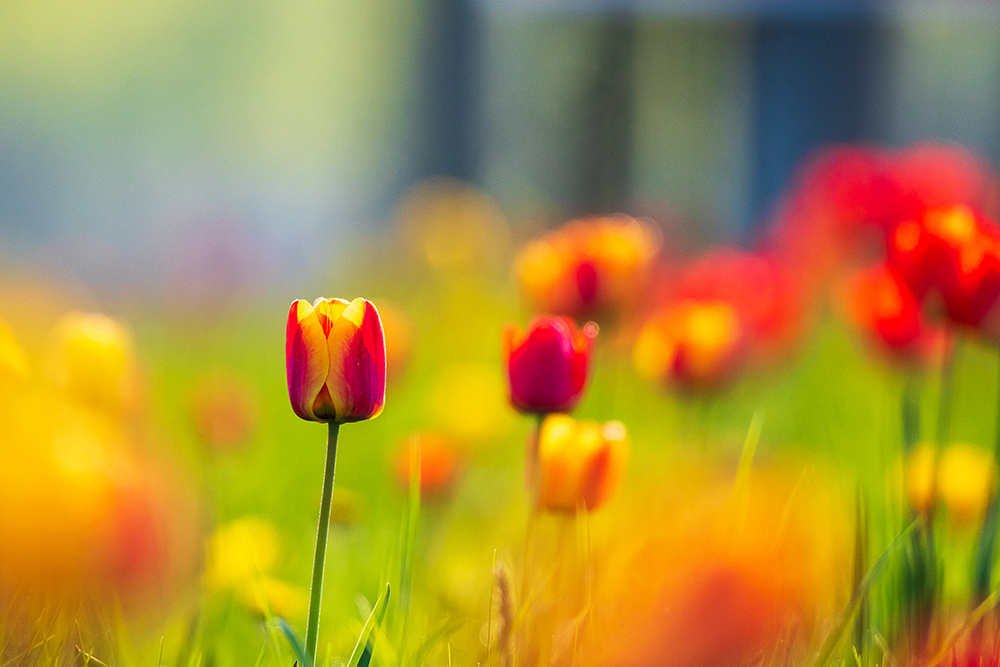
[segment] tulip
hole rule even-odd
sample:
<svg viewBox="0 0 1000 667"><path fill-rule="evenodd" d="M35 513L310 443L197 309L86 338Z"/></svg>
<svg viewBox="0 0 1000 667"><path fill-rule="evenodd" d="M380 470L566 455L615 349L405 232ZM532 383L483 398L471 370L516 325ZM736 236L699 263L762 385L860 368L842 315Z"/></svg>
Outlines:
<svg viewBox="0 0 1000 667"><path fill-rule="evenodd" d="M386 378L385 346L381 322L374 304L360 297L353 301L319 298L311 305L305 300L297 300L290 306L286 331L286 357L288 389L293 409L300 418L320 422L348 423L370 419L380 414L384 405Z"/></svg>
<svg viewBox="0 0 1000 667"><path fill-rule="evenodd" d="M413 433L396 453L393 463L394 475L400 488L405 490L410 487L413 465L418 466L418 478L421 497L443 497L454 485L459 475L462 465L461 456L455 444L446 437L432 433Z"/></svg>
<svg viewBox="0 0 1000 667"><path fill-rule="evenodd" d="M583 318L615 319L635 306L649 278L655 257L659 251L659 236L652 227L626 216L617 216L576 220L529 244L520 251L515 261L515 273L525 296L535 308L542 311Z"/></svg>
<svg viewBox="0 0 1000 667"><path fill-rule="evenodd" d="M502 333L503 356L507 370L510 401L515 408L524 413L540 414L571 411L580 400L587 378L591 348L598 331L597 324L588 323L580 331L566 318L539 316L530 323L526 334L515 325L507 324Z"/></svg>
<svg viewBox="0 0 1000 667"><path fill-rule="evenodd" d="M633 349L634 364L639 374L646 378L689 389L704 389L718 386L729 380L743 359L746 343L745 328L735 308L726 302L709 300L684 300L669 306L654 314L641 331Z"/></svg>
<svg viewBox="0 0 1000 667"><path fill-rule="evenodd" d="M932 292L940 297L947 318L951 323L968 327L996 336L997 314L994 308L1000 295L1000 228L978 211L963 204L948 207L928 209L920 218L904 220L892 230L887 239L888 263L906 282L915 294L922 299Z"/></svg>
<svg viewBox="0 0 1000 667"><path fill-rule="evenodd" d="M907 363L928 366L939 360L948 348L950 340L946 330L930 322L924 317L919 300L906 282L894 271L883 264L877 264L857 272L851 276L846 286L845 303L847 314L868 337L895 360Z"/></svg>
<svg viewBox="0 0 1000 667"><path fill-rule="evenodd" d="M539 438L539 488L538 503L541 508L554 511L573 512L582 507L589 511L599 508L611 497L621 478L628 452L625 427L615 420L602 425L588 421L576 421L567 415L553 414L544 419Z"/></svg>
<svg viewBox="0 0 1000 667"><path fill-rule="evenodd" d="M257 427L258 401L252 387L240 377L219 371L214 371L202 377L190 393L188 402L195 431L201 440L213 451L220 452L238 449L251 440Z"/></svg>
<svg viewBox="0 0 1000 667"><path fill-rule="evenodd" d="M353 301L319 298L311 306L306 300L296 300L290 306L286 329L286 365L289 394L294 412L302 419L327 423L329 428L319 522L315 547L304 651L307 667L315 664L323 577L331 511L339 427L342 423L362 421L376 417L383 410L386 384L386 353L382 324L375 305L360 297Z"/></svg>
<svg viewBox="0 0 1000 667"><path fill-rule="evenodd" d="M806 317L806 296L796 276L786 264L767 254L720 247L685 265L675 279L674 291L676 300L711 301L723 302L736 310L745 328L749 352L762 359L774 358L787 349L799 338L804 328Z"/></svg>

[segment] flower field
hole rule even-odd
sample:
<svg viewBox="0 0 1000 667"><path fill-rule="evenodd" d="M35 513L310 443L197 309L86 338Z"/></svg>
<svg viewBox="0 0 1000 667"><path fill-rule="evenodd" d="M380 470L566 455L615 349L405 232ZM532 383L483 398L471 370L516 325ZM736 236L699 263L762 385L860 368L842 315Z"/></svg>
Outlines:
<svg viewBox="0 0 1000 667"><path fill-rule="evenodd" d="M345 261L310 279L309 294L241 293L216 304L217 288L182 300L95 303L76 287L11 273L0 277L0 664L164 666L324 665L647 666L997 665L1000 661L996 538L1000 525L997 485L1000 433L1000 181L993 167L957 145L921 144L897 150L835 145L804 163L767 220L743 246L706 243L682 223L617 215L541 221L512 219L484 194L456 181L432 180L413 187L388 225L351 240Z"/></svg>

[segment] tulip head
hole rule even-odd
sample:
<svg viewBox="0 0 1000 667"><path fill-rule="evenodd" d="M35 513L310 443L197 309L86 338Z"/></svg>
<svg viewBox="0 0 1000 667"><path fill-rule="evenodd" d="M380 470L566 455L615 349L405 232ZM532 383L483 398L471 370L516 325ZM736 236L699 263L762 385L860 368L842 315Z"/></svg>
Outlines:
<svg viewBox="0 0 1000 667"><path fill-rule="evenodd" d="M515 261L515 274L527 299L536 310L581 318L596 318L602 321L614 320L635 307L650 277L654 260L659 251L659 236L652 227L626 216L616 216L582 219L574 221L529 244L520 251Z"/></svg>
<svg viewBox="0 0 1000 667"><path fill-rule="evenodd" d="M565 414L548 415L542 425L538 444L539 476L538 503L541 508L553 511L573 512L582 507L589 511L597 509L611 497L623 473L628 453L625 427L616 420L603 425L588 421L577 421Z"/></svg>
<svg viewBox="0 0 1000 667"><path fill-rule="evenodd" d="M852 274L845 286L843 301L849 318L875 343L877 349L889 355L892 360L922 367L931 366L940 360L950 344L950 336L946 329L928 320L924 315L921 303L905 280L889 267L883 264L877 264Z"/></svg>
<svg viewBox="0 0 1000 667"><path fill-rule="evenodd" d="M650 380L659 381L667 385L690 390L717 388L730 380L743 360L746 344L744 326L735 308L723 301L705 301L685 300L668 306L654 314L641 331L633 349L634 364L639 374Z"/></svg>
<svg viewBox="0 0 1000 667"><path fill-rule="evenodd" d="M587 379L591 348L598 331L597 325L590 322L578 331L570 320L559 317L539 316L531 322L526 333L514 324L505 325L502 336L503 355L507 373L509 394L512 405L521 412L539 414L571 411L580 400Z"/></svg>
<svg viewBox="0 0 1000 667"><path fill-rule="evenodd" d="M293 409L300 418L313 421L342 423L366 420L379 416L384 406L386 379L385 343L380 317L373 303L359 297L353 301L319 298L312 304L300 299L291 304L286 327L286 365L289 394Z"/></svg>

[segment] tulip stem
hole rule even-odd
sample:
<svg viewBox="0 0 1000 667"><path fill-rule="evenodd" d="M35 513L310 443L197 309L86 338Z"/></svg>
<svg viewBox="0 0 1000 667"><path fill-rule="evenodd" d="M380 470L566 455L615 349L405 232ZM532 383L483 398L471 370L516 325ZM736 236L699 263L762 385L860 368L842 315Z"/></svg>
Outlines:
<svg viewBox="0 0 1000 667"><path fill-rule="evenodd" d="M329 429L322 496L314 558L310 594L310 600L305 641L306 656L310 664L306 667L312 667L315 663L324 570L331 511L331 504L334 482L339 423L329 421Z"/></svg>

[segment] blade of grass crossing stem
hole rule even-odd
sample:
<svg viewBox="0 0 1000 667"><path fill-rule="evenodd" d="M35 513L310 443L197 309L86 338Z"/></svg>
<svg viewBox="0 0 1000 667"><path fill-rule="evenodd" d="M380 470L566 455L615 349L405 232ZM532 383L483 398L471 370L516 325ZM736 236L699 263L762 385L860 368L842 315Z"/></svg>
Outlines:
<svg viewBox="0 0 1000 667"><path fill-rule="evenodd" d="M934 667L946 659L953 651L960 638L972 628L982 622L985 617L990 614L1000 598L1000 591L994 591L968 615L965 621L942 646L936 655L929 661L925 663L924 667Z"/></svg>
<svg viewBox="0 0 1000 667"><path fill-rule="evenodd" d="M310 664L308 660L303 641L294 628L284 619L280 617L274 617L273 621L284 634L292 648L293 652L301 665L305 666Z"/></svg>
<svg viewBox="0 0 1000 667"><path fill-rule="evenodd" d="M848 604L841 613L836 623L821 648L813 667L825 667L856 612L862 600L867 594L872 585L882 574L886 567L891 556L905 544L908 536L920 522L919 518L912 523L898 535L894 539L883 552L861 580L854 591Z"/></svg>
<svg viewBox="0 0 1000 667"><path fill-rule="evenodd" d="M376 624L381 622L390 594L390 587L387 583L385 589L376 602L363 627L351 656L345 667L367 667L371 658L371 653L373 649L373 644L370 640L372 631Z"/></svg>

